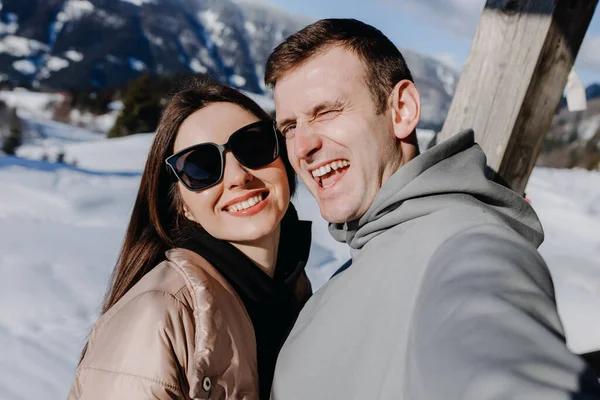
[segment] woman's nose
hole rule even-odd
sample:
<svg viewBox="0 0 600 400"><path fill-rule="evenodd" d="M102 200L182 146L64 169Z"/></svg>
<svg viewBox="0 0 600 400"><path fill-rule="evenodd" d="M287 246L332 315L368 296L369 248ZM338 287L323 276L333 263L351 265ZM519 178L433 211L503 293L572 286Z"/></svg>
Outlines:
<svg viewBox="0 0 600 400"><path fill-rule="evenodd" d="M223 179L224 184L227 189L232 189L238 187L243 187L250 183L253 179L253 175L247 169L243 167L231 152L228 152L224 154L225 160L225 167Z"/></svg>

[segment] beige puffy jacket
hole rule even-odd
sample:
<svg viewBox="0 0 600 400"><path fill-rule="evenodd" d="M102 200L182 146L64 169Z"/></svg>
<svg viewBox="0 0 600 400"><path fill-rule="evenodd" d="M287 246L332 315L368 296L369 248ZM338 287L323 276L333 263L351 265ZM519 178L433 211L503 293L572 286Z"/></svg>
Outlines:
<svg viewBox="0 0 600 400"><path fill-rule="evenodd" d="M76 372L75 379L67 400L132 399L258 399L258 381L255 337L252 323L240 298L226 280L203 258L190 250L174 249L167 252L167 259L147 274L96 323L90 338L87 352ZM309 282L303 274L296 284L296 291L300 293Z"/></svg>

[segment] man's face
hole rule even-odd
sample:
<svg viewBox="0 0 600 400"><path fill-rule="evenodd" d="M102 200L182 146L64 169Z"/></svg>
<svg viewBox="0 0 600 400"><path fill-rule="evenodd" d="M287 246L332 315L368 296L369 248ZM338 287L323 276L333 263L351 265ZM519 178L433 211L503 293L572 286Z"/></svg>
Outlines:
<svg viewBox="0 0 600 400"><path fill-rule="evenodd" d="M367 211L384 182L398 169L401 163L400 147L395 136L390 109L378 116L370 90L365 81L365 69L359 58L351 51L338 47L333 47L283 76L276 84L274 94L278 126L285 136L290 162L306 186L318 202L322 216L329 222L341 223L359 218Z"/></svg>

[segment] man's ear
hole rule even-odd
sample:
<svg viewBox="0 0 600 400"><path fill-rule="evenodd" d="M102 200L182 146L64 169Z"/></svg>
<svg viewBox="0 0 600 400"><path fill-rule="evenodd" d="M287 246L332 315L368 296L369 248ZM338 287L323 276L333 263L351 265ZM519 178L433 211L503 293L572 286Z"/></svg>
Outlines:
<svg viewBox="0 0 600 400"><path fill-rule="evenodd" d="M406 140L415 130L420 118L420 96L414 83L408 80L402 80L397 83L390 94L389 101L389 105L392 115L392 122L395 136L401 140Z"/></svg>

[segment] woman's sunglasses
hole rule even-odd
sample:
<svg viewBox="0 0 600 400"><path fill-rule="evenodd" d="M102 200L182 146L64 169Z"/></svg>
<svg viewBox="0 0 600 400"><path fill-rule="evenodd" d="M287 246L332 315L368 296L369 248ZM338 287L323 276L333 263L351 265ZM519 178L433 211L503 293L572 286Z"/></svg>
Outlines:
<svg viewBox="0 0 600 400"><path fill-rule="evenodd" d="M274 120L256 122L243 127L231 134L227 143L223 145L208 142L195 145L182 150L168 157L165 161L180 182L188 189L192 191L200 191L215 185L220 182L224 174L225 160L224 153L229 149L242 166L252 169L257 169L265 166L276 160L279 155L279 140Z"/></svg>

